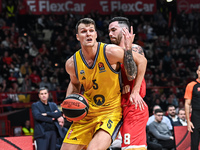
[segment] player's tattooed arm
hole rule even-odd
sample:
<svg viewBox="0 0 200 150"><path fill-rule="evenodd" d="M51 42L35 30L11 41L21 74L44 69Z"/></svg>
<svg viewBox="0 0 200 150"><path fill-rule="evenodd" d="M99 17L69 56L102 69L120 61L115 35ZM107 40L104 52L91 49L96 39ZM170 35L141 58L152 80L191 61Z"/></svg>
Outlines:
<svg viewBox="0 0 200 150"><path fill-rule="evenodd" d="M132 50L144 56L144 52L141 46L135 45L133 45L132 48Z"/></svg>
<svg viewBox="0 0 200 150"><path fill-rule="evenodd" d="M124 53L124 66L127 77L128 80L130 81L134 79L135 79L135 78L137 74L137 67L135 62L133 58L132 51L133 50L125 50Z"/></svg>

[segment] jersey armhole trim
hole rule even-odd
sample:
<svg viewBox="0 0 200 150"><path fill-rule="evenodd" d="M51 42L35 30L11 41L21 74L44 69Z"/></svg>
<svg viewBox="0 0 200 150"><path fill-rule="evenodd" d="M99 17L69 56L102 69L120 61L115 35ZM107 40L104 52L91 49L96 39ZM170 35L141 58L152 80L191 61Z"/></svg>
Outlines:
<svg viewBox="0 0 200 150"><path fill-rule="evenodd" d="M119 74L121 70L120 68L119 71L115 71L110 64L106 56L105 50L107 45L106 43L103 48L103 51L105 59L106 62L111 71L117 74ZM120 65L120 67L121 67L121 66Z"/></svg>
<svg viewBox="0 0 200 150"><path fill-rule="evenodd" d="M76 53L73 55L74 61L75 73L78 80L78 73L77 66L76 57Z"/></svg>

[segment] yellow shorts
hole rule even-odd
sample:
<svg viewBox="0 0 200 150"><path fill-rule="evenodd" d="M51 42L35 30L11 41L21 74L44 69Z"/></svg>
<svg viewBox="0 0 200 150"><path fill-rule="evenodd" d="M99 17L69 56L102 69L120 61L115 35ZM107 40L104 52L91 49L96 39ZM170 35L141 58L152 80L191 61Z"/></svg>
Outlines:
<svg viewBox="0 0 200 150"><path fill-rule="evenodd" d="M87 146L92 139L94 134L100 129L102 129L109 133L111 136L111 137L113 141L116 137L118 133L122 123L121 118L122 118L122 114L121 111L115 112L111 111L113 112L109 112L106 114L101 115L97 116L96 117L87 115L85 118L77 122L74 122L69 129L65 137L63 142L66 143L82 145L86 145Z"/></svg>

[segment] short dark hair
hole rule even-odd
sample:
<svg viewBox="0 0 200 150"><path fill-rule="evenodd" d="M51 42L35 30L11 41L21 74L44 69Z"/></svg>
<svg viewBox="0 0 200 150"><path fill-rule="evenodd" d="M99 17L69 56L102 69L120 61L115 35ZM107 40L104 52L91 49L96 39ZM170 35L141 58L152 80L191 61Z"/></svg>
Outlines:
<svg viewBox="0 0 200 150"><path fill-rule="evenodd" d="M87 25L92 24L93 24L95 28L96 31L96 25L94 20L90 18L84 18L82 19L81 19L77 22L76 27L76 33L78 33L78 27L81 23L85 24L89 24Z"/></svg>
<svg viewBox="0 0 200 150"><path fill-rule="evenodd" d="M48 88L44 87L40 87L38 91L39 94L41 92L39 91L46 90L47 90L48 93Z"/></svg>
<svg viewBox="0 0 200 150"><path fill-rule="evenodd" d="M186 109L182 108L178 110L178 115L180 112L181 111L186 111L184 110Z"/></svg>
<svg viewBox="0 0 200 150"><path fill-rule="evenodd" d="M130 31L130 23L128 18L124 17L116 17L112 18L109 22L109 24L113 22L118 21L118 24L122 24L127 26L129 31Z"/></svg>
<svg viewBox="0 0 200 150"><path fill-rule="evenodd" d="M155 112L155 114L159 113L163 113L163 110L161 109L156 109Z"/></svg>
<svg viewBox="0 0 200 150"><path fill-rule="evenodd" d="M170 107L174 107L175 109L175 106L170 104L169 106L168 104L167 111Z"/></svg>

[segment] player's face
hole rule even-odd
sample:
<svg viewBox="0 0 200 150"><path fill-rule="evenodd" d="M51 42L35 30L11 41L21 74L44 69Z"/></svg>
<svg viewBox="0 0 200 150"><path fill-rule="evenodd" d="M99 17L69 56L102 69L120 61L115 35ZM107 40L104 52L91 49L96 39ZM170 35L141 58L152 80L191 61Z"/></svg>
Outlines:
<svg viewBox="0 0 200 150"><path fill-rule="evenodd" d="M118 45L120 44L122 37L123 33L122 35L122 29L119 25L117 21L110 23L109 26L109 35L111 42L112 43Z"/></svg>
<svg viewBox="0 0 200 150"><path fill-rule="evenodd" d="M95 26L92 24L85 24L81 23L78 27L78 33L76 35L78 42L79 40L82 46L87 46L91 47L94 46L95 42L96 42L97 34L96 29L95 31Z"/></svg>
<svg viewBox="0 0 200 150"><path fill-rule="evenodd" d="M39 94L39 97L41 101L47 101L49 96L49 94L47 90L41 90Z"/></svg>

